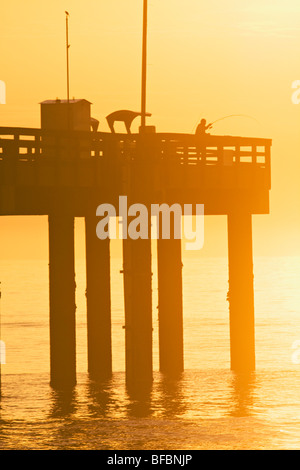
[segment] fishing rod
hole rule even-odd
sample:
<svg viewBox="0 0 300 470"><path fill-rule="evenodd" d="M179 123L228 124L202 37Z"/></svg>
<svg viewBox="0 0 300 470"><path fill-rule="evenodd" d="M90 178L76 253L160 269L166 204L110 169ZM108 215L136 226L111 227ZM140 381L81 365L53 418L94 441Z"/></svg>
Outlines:
<svg viewBox="0 0 300 470"><path fill-rule="evenodd" d="M226 119L233 117L246 117L251 119L254 120L259 123L259 121L255 118L252 116L244 114L231 114L233 115L228 115L218 119L214 121L209 125L211 125L215 124L215 123L223 120Z"/></svg>
<svg viewBox="0 0 300 470"><path fill-rule="evenodd" d="M252 116L244 114L231 114L233 115L229 115L219 118L208 125L211 127L217 122L230 118L235 117L244 117L249 118L256 121L256 122L260 124L258 120ZM195 130L197 123L194 127L193 131Z"/></svg>

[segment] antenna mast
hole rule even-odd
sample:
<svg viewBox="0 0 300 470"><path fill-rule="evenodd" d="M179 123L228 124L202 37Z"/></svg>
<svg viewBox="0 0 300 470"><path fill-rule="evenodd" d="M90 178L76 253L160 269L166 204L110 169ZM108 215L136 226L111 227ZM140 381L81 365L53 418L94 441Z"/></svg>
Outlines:
<svg viewBox="0 0 300 470"><path fill-rule="evenodd" d="M142 82L141 105L141 130L145 129L146 121L146 89L147 55L147 9L148 5L147 4L147 0L143 0L143 32L142 55Z"/></svg>
<svg viewBox="0 0 300 470"><path fill-rule="evenodd" d="M69 63L69 50L70 46L69 41L69 36L68 25L69 15L68 11L65 11L66 17L66 52L67 70L67 102L69 103Z"/></svg>

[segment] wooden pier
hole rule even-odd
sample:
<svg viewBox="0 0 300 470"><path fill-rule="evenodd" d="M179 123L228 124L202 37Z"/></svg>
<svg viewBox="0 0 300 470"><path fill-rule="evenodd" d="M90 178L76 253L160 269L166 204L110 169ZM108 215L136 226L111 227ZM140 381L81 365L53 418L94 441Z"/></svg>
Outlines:
<svg viewBox="0 0 300 470"><path fill-rule="evenodd" d="M88 343L88 370L92 379L103 380L112 374L110 283L110 255L109 240L99 240L96 236L96 209L99 204L109 203L118 208L119 195L127 195L129 203L156 204L204 204L205 215L228 215L229 287L231 366L235 370L253 370L255 365L253 269L251 214L269 214L271 139L207 135L200 138L190 134L151 133L139 134L114 134L84 130L55 129L43 123L41 129L0 127L0 215L47 215L49 219L49 255L51 384L58 388L72 387L76 382L75 292L74 254L74 217L85 217L86 228L87 313ZM126 355L126 375L128 383L152 382L152 297L151 240L133 239L123 239ZM184 368L181 243L178 239L158 240L158 279L160 368L163 373L172 375L180 373Z"/></svg>

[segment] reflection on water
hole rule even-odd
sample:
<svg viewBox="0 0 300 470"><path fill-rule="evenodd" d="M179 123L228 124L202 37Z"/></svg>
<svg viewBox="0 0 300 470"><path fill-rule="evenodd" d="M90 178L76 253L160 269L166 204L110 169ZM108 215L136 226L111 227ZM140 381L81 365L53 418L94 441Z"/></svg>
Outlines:
<svg viewBox="0 0 300 470"><path fill-rule="evenodd" d="M184 393L184 381L183 374L176 379L167 377L162 374L156 374L157 380L152 384L148 384L139 383L138 385L126 384L124 376L117 375L110 380L99 382L93 381L88 379L85 385L82 389L86 398L81 402L82 397L78 397L77 386L72 390L68 390L64 391L51 389L50 399L51 405L50 418L59 418L70 417L77 414L82 415L85 404L87 414L92 418L105 418L110 419L114 417L142 418L160 415L165 418L177 418L184 415L187 407L186 400Z"/></svg>
<svg viewBox="0 0 300 470"><path fill-rule="evenodd" d="M101 383L89 381L87 385L87 402L88 412L91 417L104 417L109 416L109 410L115 406L116 406L115 400L113 394L113 385L112 380L108 380Z"/></svg>
<svg viewBox="0 0 300 470"><path fill-rule="evenodd" d="M51 405L50 418L60 418L69 416L73 415L76 411L77 407L75 389L63 391L61 390L51 390Z"/></svg>
<svg viewBox="0 0 300 470"><path fill-rule="evenodd" d="M121 417L134 418L159 417L169 419L192 417L188 391L190 387L189 381L195 373L191 375L184 373L177 378L170 378L162 374L156 374L156 381L152 384L142 384L130 385L123 383L115 377L103 382L96 382L88 379L83 389L86 399L82 402L76 389L64 391L51 389L50 402L51 404L49 418L70 418L77 415L82 416L86 414L92 418L104 418ZM223 385L224 395L227 382L229 399L223 413L233 417L248 417L254 415L256 378L255 372L245 373L238 373L230 372L221 376L228 378ZM207 404L212 402L213 397L204 388L208 378L207 373L202 384L202 390L198 390L206 399L210 395L210 400L197 401L198 406L201 405L203 418L208 417L208 413L205 409ZM218 380L214 384L216 394L218 398ZM200 407L196 413L199 415ZM84 412L84 405L87 406Z"/></svg>
<svg viewBox="0 0 300 470"><path fill-rule="evenodd" d="M128 417L132 417L143 418L151 416L153 414L152 401L152 387L149 383L145 384L140 383L135 386L131 384L127 384L126 389L127 394L129 401L126 407Z"/></svg>
<svg viewBox="0 0 300 470"><path fill-rule="evenodd" d="M163 376L159 383L158 390L158 394L161 408L163 416L167 418L179 417L185 413L187 404L185 399L183 387L183 374L176 379Z"/></svg>
<svg viewBox="0 0 300 470"><path fill-rule="evenodd" d="M250 416L253 412L254 400L254 395L256 384L256 376L255 372L244 373L232 373L232 380L231 401L232 411L230 412L231 416L242 417Z"/></svg>
<svg viewBox="0 0 300 470"><path fill-rule="evenodd" d="M5 376L3 397L1 402L0 449L130 449L241 449L298 448L299 421L295 422L294 410L300 410L300 399L293 400L291 409L290 396L281 394L282 374L270 373L235 374L227 370L206 371L186 371L177 379L170 379L156 372L152 386L135 388L127 387L124 373L115 373L111 380L101 383L90 381L86 375L81 374L78 383L72 391L64 392L51 389L45 376L41 382L39 376L28 375L22 378ZM289 383L300 387L300 378L291 373ZM274 387L279 393L280 399L272 394Z"/></svg>

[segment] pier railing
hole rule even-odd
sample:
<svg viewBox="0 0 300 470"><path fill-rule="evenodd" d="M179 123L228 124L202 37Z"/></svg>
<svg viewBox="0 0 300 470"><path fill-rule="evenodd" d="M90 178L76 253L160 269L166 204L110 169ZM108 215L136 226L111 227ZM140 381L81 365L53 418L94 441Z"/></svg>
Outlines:
<svg viewBox="0 0 300 470"><path fill-rule="evenodd" d="M271 139L230 136L221 136L207 135L201 138L195 135L185 134L156 133L143 136L139 134L114 134L98 132L86 132L78 131L66 132L46 131L39 129L0 127L0 183L3 182L4 172L12 178L12 172L18 174L16 184L32 184L37 181L41 184L54 184L55 175L59 175L60 185L66 177L66 184L75 173L83 178L83 174L92 171L94 178L88 178L84 185L97 184L97 173L99 177L99 185L103 179L100 175L107 171L112 171L140 158L149 158L156 167L156 171L162 170L162 175L168 175L168 181L173 177L178 181L178 172L186 171L190 175L194 174L193 187L201 175L206 175L206 182L215 178L215 185L222 184L222 177L229 181L231 176L231 183L244 180L236 176L248 175L248 184L255 183L253 179L258 179L264 188L270 189L270 157Z"/></svg>

